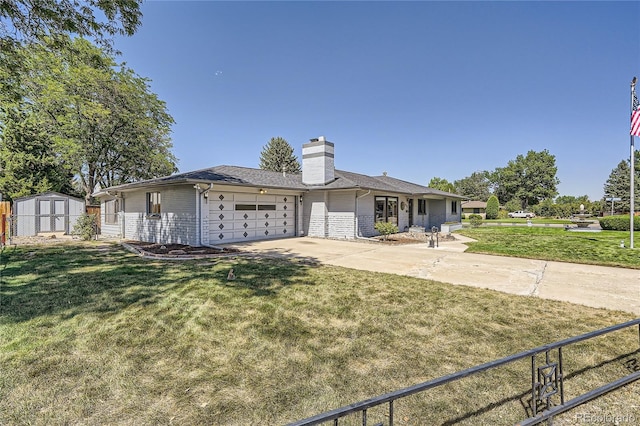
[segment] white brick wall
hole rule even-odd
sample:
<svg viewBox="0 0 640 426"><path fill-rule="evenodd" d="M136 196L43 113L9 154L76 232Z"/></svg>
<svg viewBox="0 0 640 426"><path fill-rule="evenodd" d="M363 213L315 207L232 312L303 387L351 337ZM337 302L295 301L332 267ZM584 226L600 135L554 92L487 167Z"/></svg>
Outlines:
<svg viewBox="0 0 640 426"><path fill-rule="evenodd" d="M355 216L353 213L342 213L330 212L328 215L328 236L331 238L342 238L351 239L355 238L354 232Z"/></svg>
<svg viewBox="0 0 640 426"><path fill-rule="evenodd" d="M374 215L358 215L358 227L359 235L365 237L369 237L379 234L374 228Z"/></svg>
<svg viewBox="0 0 640 426"><path fill-rule="evenodd" d="M334 160L334 143L322 140L304 144L302 148L302 181L307 184L314 185L322 185L335 179Z"/></svg>
<svg viewBox="0 0 640 426"><path fill-rule="evenodd" d="M160 218L147 218L145 213L125 213L125 238L128 239L149 242L168 244L174 243L192 245L197 245L195 229L196 229L196 219L195 215L168 213L162 213Z"/></svg>
<svg viewBox="0 0 640 426"><path fill-rule="evenodd" d="M162 187L149 190L142 190L124 194L125 202L125 214L123 215L125 232L123 237L127 239L160 243L175 243L193 245L198 245L197 236L195 207L195 197L192 185L181 185L183 186ZM161 214L159 218L147 217L146 212L146 192L161 192ZM119 224L117 230L111 226L108 235L118 235L120 231Z"/></svg>

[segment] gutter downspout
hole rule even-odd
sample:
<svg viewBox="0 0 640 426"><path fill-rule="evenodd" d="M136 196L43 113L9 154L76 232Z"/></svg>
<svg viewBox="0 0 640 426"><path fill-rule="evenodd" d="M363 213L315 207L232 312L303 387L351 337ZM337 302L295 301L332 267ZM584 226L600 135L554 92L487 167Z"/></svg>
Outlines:
<svg viewBox="0 0 640 426"><path fill-rule="evenodd" d="M358 217L358 201L361 197L362 198L371 194L371 190L368 190L366 193L360 196L356 196L355 201L355 224L356 228L355 237L356 239L371 240L373 239L366 237L364 237L360 236Z"/></svg>
<svg viewBox="0 0 640 426"><path fill-rule="evenodd" d="M194 185L194 189L196 189L196 233L197 231L196 238L198 246L202 246L202 212L202 195L206 193L205 198L207 198L209 192L213 187L213 183L210 183L208 188L202 190L198 184Z"/></svg>

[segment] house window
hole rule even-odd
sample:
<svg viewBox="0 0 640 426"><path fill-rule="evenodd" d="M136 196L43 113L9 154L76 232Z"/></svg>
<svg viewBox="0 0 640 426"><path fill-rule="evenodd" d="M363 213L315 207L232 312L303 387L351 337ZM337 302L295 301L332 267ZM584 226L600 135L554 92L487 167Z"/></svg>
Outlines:
<svg viewBox="0 0 640 426"><path fill-rule="evenodd" d="M148 192L147 195L147 215L154 216L159 216L161 212L161 196L160 192Z"/></svg>
<svg viewBox="0 0 640 426"><path fill-rule="evenodd" d="M118 198L113 200L105 201L105 224L117 224L118 221L117 214L119 210L119 202Z"/></svg>
<svg viewBox="0 0 640 426"><path fill-rule="evenodd" d="M457 201L451 201L451 213L453 214L457 214Z"/></svg>
<svg viewBox="0 0 640 426"><path fill-rule="evenodd" d="M236 204L235 206L235 210L238 211L255 211L256 209L256 205L254 204Z"/></svg>
<svg viewBox="0 0 640 426"><path fill-rule="evenodd" d="M398 197L394 197L376 196L375 199L375 222L387 222L392 223L398 225Z"/></svg>
<svg viewBox="0 0 640 426"><path fill-rule="evenodd" d="M481 212L480 213L480 208L474 208L473 211L474 214L480 214Z"/></svg>
<svg viewBox="0 0 640 426"><path fill-rule="evenodd" d="M422 199L419 199L418 202L418 215L426 215L426 200Z"/></svg>

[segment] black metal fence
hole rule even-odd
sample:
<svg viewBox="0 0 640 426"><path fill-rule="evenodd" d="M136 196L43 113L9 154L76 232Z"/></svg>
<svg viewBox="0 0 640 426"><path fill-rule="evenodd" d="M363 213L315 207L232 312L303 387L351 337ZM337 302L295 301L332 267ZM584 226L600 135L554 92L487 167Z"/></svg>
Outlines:
<svg viewBox="0 0 640 426"><path fill-rule="evenodd" d="M288 426L308 426L331 422L335 426L339 425L339 420L350 415L361 415L362 425L367 426L367 411L372 408L388 404L387 422L390 426L394 425L394 402L414 394L427 391L472 375L529 358L531 379L531 415L517 425L519 426L539 424L607 393L640 379L640 362L635 358L628 360L624 366L632 373L565 402L565 394L563 348L573 344L638 325L638 345L640 349L640 318L634 320L541 346L448 375L356 403L292 423ZM375 423L375 426L381 426L385 423ZM636 419L640 420L640 413Z"/></svg>

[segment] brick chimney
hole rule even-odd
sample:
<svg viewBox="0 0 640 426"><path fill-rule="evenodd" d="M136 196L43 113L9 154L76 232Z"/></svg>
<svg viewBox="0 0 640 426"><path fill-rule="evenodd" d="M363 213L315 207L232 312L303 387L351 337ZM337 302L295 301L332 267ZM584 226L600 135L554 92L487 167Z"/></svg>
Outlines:
<svg viewBox="0 0 640 426"><path fill-rule="evenodd" d="M334 144L326 140L324 136L312 139L308 143L303 145L302 150L302 183L309 185L323 185L335 180L334 155Z"/></svg>

